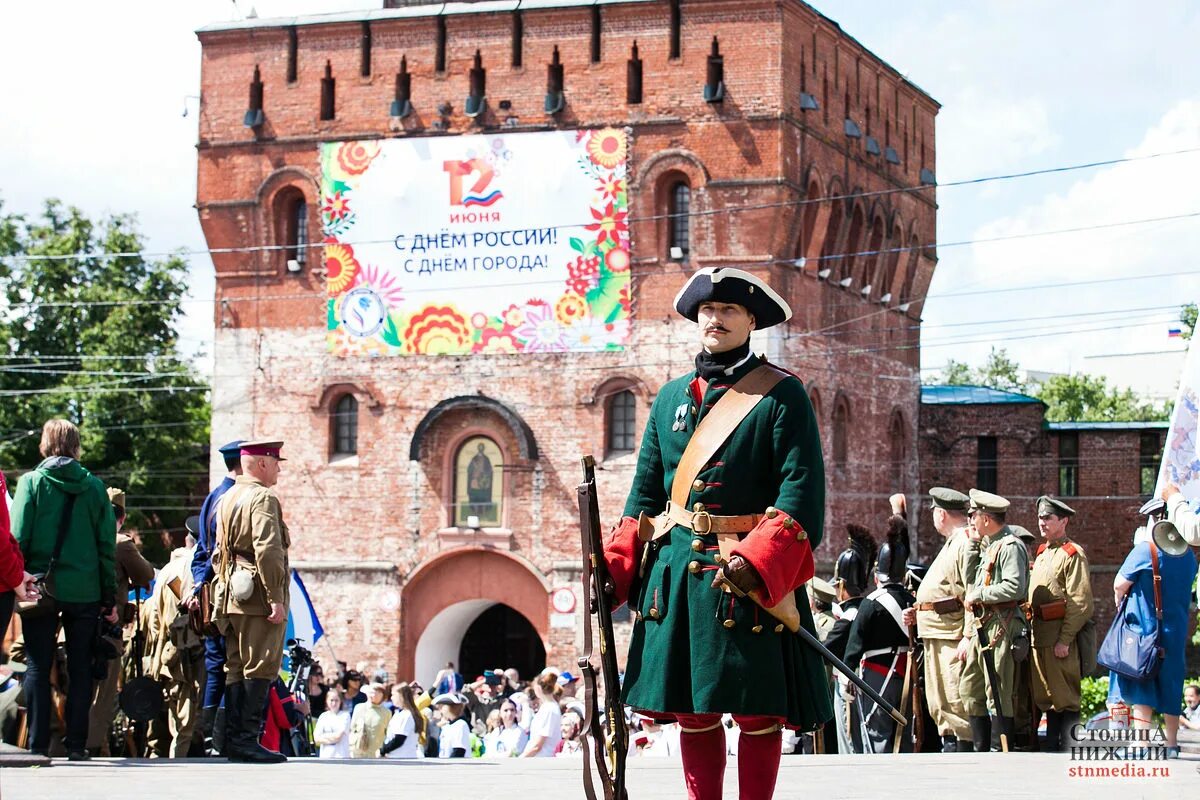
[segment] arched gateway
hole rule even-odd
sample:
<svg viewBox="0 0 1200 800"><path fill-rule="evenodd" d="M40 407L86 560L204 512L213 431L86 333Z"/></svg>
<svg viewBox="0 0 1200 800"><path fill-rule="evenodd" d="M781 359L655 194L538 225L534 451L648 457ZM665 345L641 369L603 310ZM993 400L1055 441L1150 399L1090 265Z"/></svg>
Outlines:
<svg viewBox="0 0 1200 800"><path fill-rule="evenodd" d="M428 683L448 661L453 661L469 680L489 667L516 667L525 676L544 667L549 631L549 583L531 564L515 554L490 549L466 547L443 551L411 572L402 590L400 675Z"/></svg>

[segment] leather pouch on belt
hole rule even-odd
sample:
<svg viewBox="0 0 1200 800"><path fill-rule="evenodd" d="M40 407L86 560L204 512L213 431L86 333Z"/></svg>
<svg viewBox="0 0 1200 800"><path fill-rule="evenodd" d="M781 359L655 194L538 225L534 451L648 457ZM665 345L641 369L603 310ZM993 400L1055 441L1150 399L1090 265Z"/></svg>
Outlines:
<svg viewBox="0 0 1200 800"><path fill-rule="evenodd" d="M963 606L962 602L957 598L952 597L950 598L945 598L932 601L931 606L934 612L942 615L951 613L962 610Z"/></svg>
<svg viewBox="0 0 1200 800"><path fill-rule="evenodd" d="M1041 604L1037 609L1037 617L1045 621L1053 621L1063 619L1066 614L1066 604L1065 600L1057 600Z"/></svg>
<svg viewBox="0 0 1200 800"><path fill-rule="evenodd" d="M800 629L800 616L796 602L794 592L789 592L774 606L769 607L764 604L758 591L754 591L749 594L752 600L774 617L784 624L788 629L794 633ZM733 549L740 541L738 534L717 534L718 544L722 558L726 561L731 558Z"/></svg>

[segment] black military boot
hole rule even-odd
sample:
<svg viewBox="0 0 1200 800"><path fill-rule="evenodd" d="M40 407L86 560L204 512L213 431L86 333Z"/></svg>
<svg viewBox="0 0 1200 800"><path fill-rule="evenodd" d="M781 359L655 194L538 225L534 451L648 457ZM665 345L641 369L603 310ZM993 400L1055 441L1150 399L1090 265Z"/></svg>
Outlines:
<svg viewBox="0 0 1200 800"><path fill-rule="evenodd" d="M1010 752L1014 750L1015 736L1015 718L1002 716L993 719L993 725L995 728L995 721L998 720L1000 733L1007 742L1007 748ZM1001 752L1005 749L1002 741L1000 748Z"/></svg>
<svg viewBox="0 0 1200 800"><path fill-rule="evenodd" d="M955 736L951 735L941 736L942 740L942 748L941 752L946 753L954 753L958 752L958 741Z"/></svg>
<svg viewBox="0 0 1200 800"><path fill-rule="evenodd" d="M1053 710L1046 710L1046 742L1045 749L1049 752L1062 752L1062 729L1063 717L1062 712L1058 712Z"/></svg>
<svg viewBox="0 0 1200 800"><path fill-rule="evenodd" d="M1077 710L1069 710L1060 712L1062 721L1061 726L1061 751L1066 752L1076 745L1075 731L1080 724L1080 712Z"/></svg>
<svg viewBox="0 0 1200 800"><path fill-rule="evenodd" d="M972 732L973 748L975 752L988 752L991 746L991 719L987 716L971 716L969 720Z"/></svg>
<svg viewBox="0 0 1200 800"><path fill-rule="evenodd" d="M231 750L241 735L241 713L244 700L244 687L242 682L227 683L224 691L223 702L224 719L221 727L224 732L219 750L220 754L232 760Z"/></svg>
<svg viewBox="0 0 1200 800"><path fill-rule="evenodd" d="M227 742L230 761L267 764L287 762L287 757L263 747L258 743L264 718L271 679L243 679L239 696L242 701L238 714L240 722L236 739Z"/></svg>
<svg viewBox="0 0 1200 800"><path fill-rule="evenodd" d="M200 723L202 738L206 755L210 755L214 753L212 742L214 731L215 718L217 706L206 706L202 708L202 714Z"/></svg>
<svg viewBox="0 0 1200 800"><path fill-rule="evenodd" d="M957 753L967 753L974 752L974 742L970 740L958 739L957 742Z"/></svg>
<svg viewBox="0 0 1200 800"><path fill-rule="evenodd" d="M212 731L212 751L214 755L224 755L226 746L228 726L225 707L223 705L215 708Z"/></svg>

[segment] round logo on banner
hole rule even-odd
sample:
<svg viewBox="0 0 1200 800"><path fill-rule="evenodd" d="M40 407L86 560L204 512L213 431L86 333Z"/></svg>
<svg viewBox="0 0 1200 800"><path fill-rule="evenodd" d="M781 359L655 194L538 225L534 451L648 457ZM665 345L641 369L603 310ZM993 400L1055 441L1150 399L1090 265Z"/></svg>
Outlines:
<svg viewBox="0 0 1200 800"><path fill-rule="evenodd" d="M352 336L359 338L366 338L372 336L382 328L387 316L386 306L376 292L366 287L358 287L348 292L342 303L340 318L345 331Z"/></svg>
<svg viewBox="0 0 1200 800"><path fill-rule="evenodd" d="M575 593L570 588L564 587L554 590L551 596L551 600L552 606L555 612L565 614L574 612L576 605Z"/></svg>

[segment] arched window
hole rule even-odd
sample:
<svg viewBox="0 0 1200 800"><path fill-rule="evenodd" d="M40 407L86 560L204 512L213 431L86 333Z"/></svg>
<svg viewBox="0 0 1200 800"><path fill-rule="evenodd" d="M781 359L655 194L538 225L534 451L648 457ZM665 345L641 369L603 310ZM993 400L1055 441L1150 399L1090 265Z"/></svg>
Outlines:
<svg viewBox="0 0 1200 800"><path fill-rule="evenodd" d="M457 527L495 527L500 525L503 499L503 456L495 441L483 436L476 436L468 439L460 446L455 457L453 523Z"/></svg>
<svg viewBox="0 0 1200 800"><path fill-rule="evenodd" d="M332 431L333 435L333 456L349 456L357 454L358 402L352 394L346 394L339 398L334 407Z"/></svg>
<svg viewBox="0 0 1200 800"><path fill-rule="evenodd" d="M801 233L797 248L796 258L806 258L817 255L812 250L812 245L816 230L816 222L820 207L821 189L817 181L813 181L809 185L806 197L807 201L802 211Z"/></svg>
<svg viewBox="0 0 1200 800"><path fill-rule="evenodd" d="M690 188L686 182L681 181L672 185L667 198L668 230L668 250L669 260L677 260L685 264L689 261L690 247Z"/></svg>
<svg viewBox="0 0 1200 800"><path fill-rule="evenodd" d="M900 302L907 303L912 301L912 294L915 283L920 255L920 244L915 232L910 239L908 252L903 255L906 262L905 276L901 291Z"/></svg>
<svg viewBox="0 0 1200 800"><path fill-rule="evenodd" d="M607 412L607 436L606 451L609 456L633 452L636 435L636 399L633 392L627 389L615 393L609 400Z"/></svg>
<svg viewBox="0 0 1200 800"><path fill-rule="evenodd" d="M817 422L819 428L822 422L822 405L820 391L815 387L809 387L808 393L814 416Z"/></svg>
<svg viewBox="0 0 1200 800"><path fill-rule="evenodd" d="M847 463L847 456L849 416L848 404L844 398L838 398L833 412L833 458L835 469L844 470Z"/></svg>
<svg viewBox="0 0 1200 800"><path fill-rule="evenodd" d="M905 425L902 412L896 410L892 416L889 433L890 449L890 473L892 482L890 489L895 492L903 491L903 481L908 459Z"/></svg>
<svg viewBox="0 0 1200 800"><path fill-rule="evenodd" d="M821 261L818 268L822 271L827 269L834 273L840 272L841 263L839 246L841 231L845 217L843 200L832 200L821 255ZM836 194L836 190L831 186L830 195Z"/></svg>
<svg viewBox="0 0 1200 800"><path fill-rule="evenodd" d="M864 249L864 215L861 207L856 205L852 213L849 231L841 258L835 259L834 274L839 275L840 279L853 278L855 274L855 267L859 260L866 257L857 254ZM850 283L847 288L859 288Z"/></svg>
<svg viewBox="0 0 1200 800"><path fill-rule="evenodd" d="M276 227L279 237L278 244L282 245L285 263L289 271L298 272L306 263L308 256L309 231L308 222L309 209L304 195L298 188L290 187L281 192L275 204Z"/></svg>

